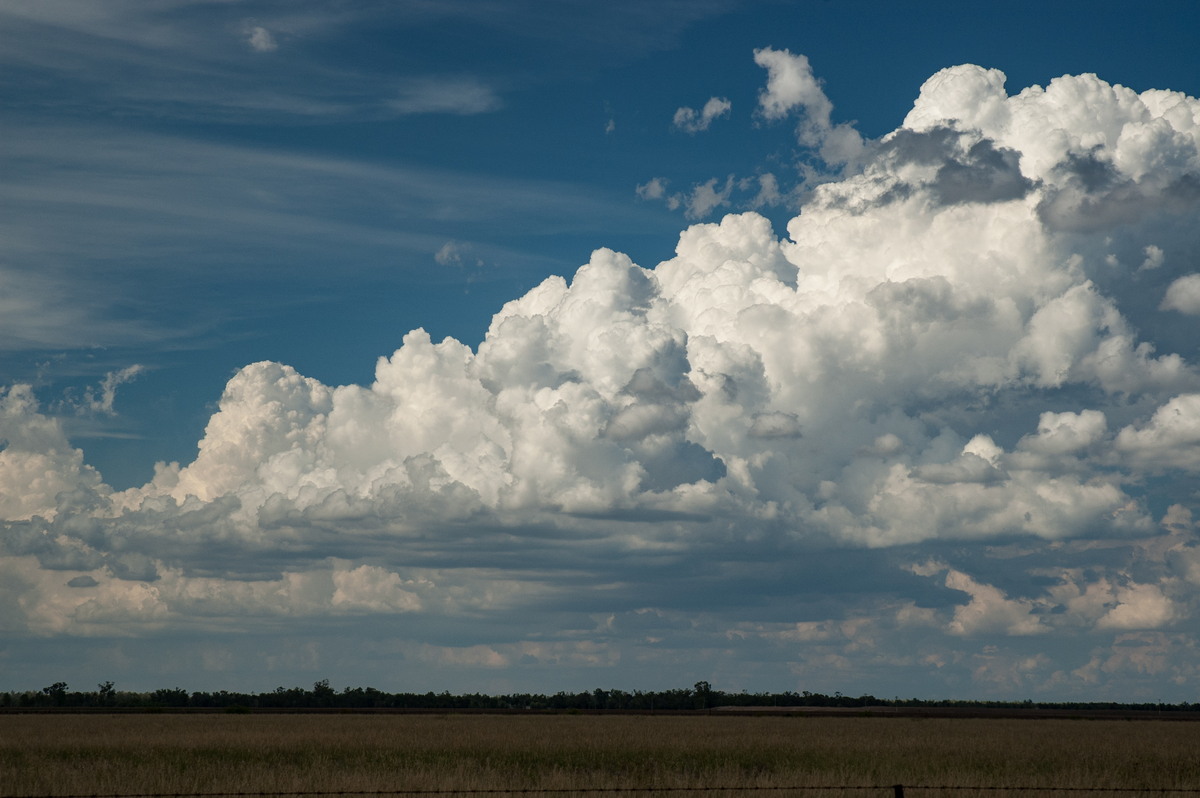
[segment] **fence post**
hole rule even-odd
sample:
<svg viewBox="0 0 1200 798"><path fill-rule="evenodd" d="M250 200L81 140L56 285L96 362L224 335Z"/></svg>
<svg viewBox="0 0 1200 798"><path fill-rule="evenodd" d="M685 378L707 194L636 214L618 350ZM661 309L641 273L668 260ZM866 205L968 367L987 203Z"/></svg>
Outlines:
<svg viewBox="0 0 1200 798"><path fill-rule="evenodd" d="M904 790L903 785L899 784L893 785L894 794L894 798L904 798Z"/></svg>

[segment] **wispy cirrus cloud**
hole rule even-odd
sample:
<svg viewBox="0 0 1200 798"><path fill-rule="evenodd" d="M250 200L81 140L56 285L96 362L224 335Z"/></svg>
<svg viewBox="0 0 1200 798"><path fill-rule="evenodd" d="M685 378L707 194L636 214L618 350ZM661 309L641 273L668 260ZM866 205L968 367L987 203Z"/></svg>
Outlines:
<svg viewBox="0 0 1200 798"><path fill-rule="evenodd" d="M323 117L377 118L397 114L492 112L502 104L497 92L477 77L440 78L393 68L390 82L331 61L320 50L322 43L338 31L357 27L379 16L378 9L334 10L306 3L286 9L270 3L210 4L180 0L159 5L149 12L143 4L118 2L101 6L67 0L51 0L41 4L16 3L0 10L3 25L1 63L7 63L12 73L33 69L57 82L58 94L75 94L78 102L159 116L245 122L281 114L315 122ZM91 76L124 72L125 80L100 82ZM281 52L279 42L284 35L291 45ZM20 98L27 103L43 102L36 96ZM403 26L404 17L388 21Z"/></svg>
<svg viewBox="0 0 1200 798"><path fill-rule="evenodd" d="M464 115L487 113L498 109L503 105L500 97L492 88L475 78L438 78L430 77L402 81L394 98L385 102L386 107L399 114L413 114L444 113Z"/></svg>
<svg viewBox="0 0 1200 798"><path fill-rule="evenodd" d="M422 263L469 220L478 232L505 230L519 218L529 230L568 231L595 218L624 219L626 224L637 224L634 210L568 183L491 177L400 163L382 166L345 159L147 133L134 134L101 124L85 127L28 125L0 141L0 159L15 166L0 189L0 199L10 210L0 222L7 247L0 264L0 280L6 285L0 349L16 350L112 346L193 333L213 315L204 286L221 274L222 281L287 274L292 281L316 278L326 271L322 264L334 260L355 271L396 267L397 258L405 254ZM523 265L544 262L545 256L495 245L476 244L476 259ZM258 300L250 289L221 297L226 312ZM121 286L175 272L171 281L153 281L134 294ZM169 293L178 279L192 285L187 303ZM186 251L189 265L174 266ZM251 276L242 267L250 261L255 266ZM160 284L167 294L152 293Z"/></svg>

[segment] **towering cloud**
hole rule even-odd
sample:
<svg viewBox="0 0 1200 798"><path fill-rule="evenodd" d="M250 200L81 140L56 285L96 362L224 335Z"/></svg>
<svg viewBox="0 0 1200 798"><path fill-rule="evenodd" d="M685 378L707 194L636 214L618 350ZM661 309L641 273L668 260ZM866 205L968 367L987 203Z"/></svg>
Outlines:
<svg viewBox="0 0 1200 798"><path fill-rule="evenodd" d="M648 269L601 248L569 280L555 276L499 310L478 349L413 330L391 356L379 360L372 385L326 386L278 363L249 364L229 381L191 464L162 464L152 483L117 494L109 490L20 386L3 398L6 447L0 454L7 557L40 574L9 593L10 627L82 632L107 624L153 624L241 605L252 613L447 613L473 607L508 608L568 590L559 579L589 558L627 562L717 552L766 564L813 549L895 549L891 570L909 580L868 601L885 626L940 630L946 642L987 635L1043 640L1045 631L1161 630L1191 619L1200 580L1191 514L1200 455L1200 379L1194 330L1163 319L1199 313L1197 212L1200 207L1200 101L1171 91L1136 92L1089 75L1068 76L1009 95L1000 72L967 65L943 70L927 80L902 126L875 142L830 122L830 107L803 56L767 49L754 56L770 72L760 109L769 119L803 106L800 139L853 171L818 188L781 240L764 217L749 212L684 230L673 258ZM1013 545L1022 577L1006 590L913 548L947 541ZM798 634L714 605L702 609L725 619L711 634L796 642ZM688 601L642 585L630 601L679 612ZM1047 667L1044 680L1087 681L1107 666ZM84 589L56 587L82 575L97 583ZM1129 559L1101 558L1099 539ZM908 597L926 583L941 599Z"/></svg>

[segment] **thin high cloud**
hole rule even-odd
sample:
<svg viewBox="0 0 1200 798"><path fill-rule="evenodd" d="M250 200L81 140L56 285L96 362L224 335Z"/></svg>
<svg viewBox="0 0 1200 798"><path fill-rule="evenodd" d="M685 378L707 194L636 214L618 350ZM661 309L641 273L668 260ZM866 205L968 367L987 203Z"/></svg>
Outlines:
<svg viewBox="0 0 1200 798"><path fill-rule="evenodd" d="M272 4L202 4L184 0L162 3L149 10L139 3L88 4L72 0L48 0L44 3L11 5L1 11L4 48L0 60L14 70L33 68L53 80L60 92L78 94L80 102L122 109L128 113L250 123L279 117L317 121L326 118L385 118L401 114L488 114L504 105L497 89L481 77L428 75L395 69L365 75L329 62L321 47L335 33L385 21L405 31L429 21L424 14L382 14L377 8L334 9L306 3L283 9ZM87 76L118 70L127 77L123 80L98 86ZM443 13L451 17L463 9L446 8Z"/></svg>
<svg viewBox="0 0 1200 798"><path fill-rule="evenodd" d="M441 113L468 115L487 113L498 109L504 104L495 90L477 78L426 78L402 81L396 97L385 102L388 108L400 114L418 114Z"/></svg>
<svg viewBox="0 0 1200 798"><path fill-rule="evenodd" d="M190 463L161 463L152 482L123 492L110 489L23 385L8 389L0 406L4 530L0 614L12 635L153 635L163 630L269 629L287 619L387 622L399 630L391 653L462 669L606 668L617 661L767 675L776 662L803 679L851 678L878 686L917 680L960 694L1128 695L1195 680L1200 567L1194 486L1200 459L1200 378L1192 338L1155 315L1190 313L1200 172L1200 101L1166 89L1137 93L1083 74L1009 95L1002 72L964 64L931 76L900 128L858 148L853 172L818 186L780 240L765 218L749 212L683 230L674 257L648 269L601 248L569 280L553 276L499 310L478 348L412 330L367 385L328 386L278 362L250 363L231 378ZM762 113L778 117L805 106L798 139L819 150L854 137L830 124L803 56L758 50L770 73ZM732 179L709 186L716 205Z"/></svg>
<svg viewBox="0 0 1200 798"><path fill-rule="evenodd" d="M732 5L727 1L643 3L616 1L601 8L567 2L549 9L542 3L510 2L496 6L471 2L330 4L314 2L277 3L266 0L220 3L173 0L151 4L122 0L98 4L77 0L8 3L0 11L0 65L15 75L31 69L54 84L55 94L81 104L138 116L237 123L373 120L416 114L487 115L503 107L505 91L555 80L565 58L573 59L572 75L589 68L588 63L618 64L673 45L681 32L696 21L722 13ZM463 27L492 32L491 41L503 50L507 41L517 42L510 55L526 68L502 61L485 73L459 75L427 74L426 60L412 43L434 41L445 63L466 62L481 54L460 51L474 40L460 35ZM330 41L365 39L354 67L331 55ZM382 34L401 46L379 50L371 42ZM95 75L121 74L120 81L97 82ZM44 98L32 95L27 102L37 105Z"/></svg>
<svg viewBox="0 0 1200 798"><path fill-rule="evenodd" d="M121 306L130 299L122 283L177 270L175 253L184 250L204 265L203 278L224 272L234 282L246 276L229 270L252 252L257 272L287 274L292 281L320 276L307 257L320 252L324 262L342 262L346 268L398 268L394 260L378 258L377 249L423 256L436 251L470 219L476 231L509 230L513 224L569 230L583 218L635 219L633 210L564 182L482 176L397 162L383 166L348 159L207 142L188 137L129 133L100 124L84 129L45 125L21 128L0 142L0 158L22 167L0 186L0 198L11 210L0 219L0 233L8 244L0 268L0 351L127 345L152 339L173 340L192 335L212 321L213 309L197 298L186 308L173 307L165 320L152 311L131 319ZM545 263L543 255L480 244L475 259L527 265ZM226 310L257 299L232 290L219 300Z"/></svg>

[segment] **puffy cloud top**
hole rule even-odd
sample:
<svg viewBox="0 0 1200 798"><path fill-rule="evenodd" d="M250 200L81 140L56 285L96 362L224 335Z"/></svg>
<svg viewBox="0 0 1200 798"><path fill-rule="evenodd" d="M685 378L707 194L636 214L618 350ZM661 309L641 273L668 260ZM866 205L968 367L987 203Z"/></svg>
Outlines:
<svg viewBox="0 0 1200 798"><path fill-rule="evenodd" d="M820 187L780 241L765 219L750 212L685 230L673 259L646 270L619 253L599 249L570 281L554 276L499 311L478 350L414 330L391 357L379 360L373 385L328 387L275 363L250 364L231 380L191 465L163 467L154 482L112 498L114 511L137 514L147 502L234 499L240 534L261 535L264 507L297 519L316 512L331 524L342 507L350 523L380 511L387 523L405 525L408 515L475 512L511 522L544 514L666 511L710 517L768 519L792 536L881 545L931 538L1023 533L1047 537L1144 528L1148 514L1122 487L1161 450L1169 464L1190 468L1196 457L1153 443L1200 386L1195 366L1172 352L1172 341L1140 341L1121 299L1144 274L1133 252L1170 252L1185 241L1200 179L1200 102L1171 92L1136 93L1089 75L1061 78L1010 97L997 70L960 65L927 80L903 127L873 144L858 173ZM775 116L800 103L827 129L829 108L803 57L764 49L755 58L770 70L763 112ZM1191 312L1190 283L1164 267L1153 271L1158 283L1170 280L1163 308ZM1085 466L1067 473L1045 460L1084 454L1117 465L1117 471ZM1064 414L1043 411L1046 389L1088 403ZM38 478L95 485L67 464ZM1123 222L1087 235L1098 209ZM970 442L997 439L983 458ZM9 392L9 405L29 409L20 392ZM1152 416L1129 418L1130 401ZM1144 240L1150 214L1157 239Z"/></svg>
<svg viewBox="0 0 1200 798"><path fill-rule="evenodd" d="M500 309L478 349L413 330L391 356L379 359L372 385L326 386L278 363L251 363L231 378L192 463L163 465L149 484L113 495L20 386L4 394L0 477L12 555L73 562L145 579L204 571L193 559L196 542L298 557L354 557L382 541L444 536L545 544L603 540L608 552L660 552L740 541L747 545L891 547L935 540L1060 540L1154 535L1157 512L1141 488L1151 474L1186 504L1200 466L1200 383L1193 340L1175 337L1153 314L1200 314L1196 221L1200 200L1200 100L1169 91L1136 92L1089 75L1068 76L1009 95L1001 72L968 65L942 70L927 81L902 127L834 162L850 164L846 176L818 187L781 240L764 217L749 212L684 230L672 259L648 269L601 248L568 280L555 275ZM770 74L759 103L767 119L804 107L801 140L822 147L849 139L829 123L830 106L803 56L767 49L754 55ZM292 585L294 600L315 590L341 610L415 611L438 601L427 584L372 567L337 564L325 582ZM1012 596L953 568L944 586L970 597L946 622L951 635L1035 635L1050 629L1034 598ZM1167 592L1126 578L1070 599L1100 596L1088 622L1115 629L1154 628L1182 616ZM686 124L703 125L729 108L712 102ZM131 540L155 553L151 565L126 557Z"/></svg>

